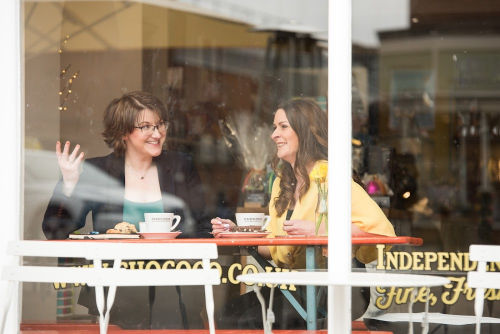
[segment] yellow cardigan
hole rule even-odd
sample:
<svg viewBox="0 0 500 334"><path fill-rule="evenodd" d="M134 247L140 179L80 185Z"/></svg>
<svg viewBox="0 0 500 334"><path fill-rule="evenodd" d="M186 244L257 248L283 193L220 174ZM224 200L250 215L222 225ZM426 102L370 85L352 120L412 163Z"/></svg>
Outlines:
<svg viewBox="0 0 500 334"><path fill-rule="evenodd" d="M352 223L356 224L362 231L377 234L389 236L396 236L393 227L380 208L370 197L359 184L351 180L351 217ZM305 247L301 246L269 246L271 255L277 266L289 268L305 268ZM299 202L296 203L290 220L308 220L314 223L318 196L318 192L316 184L311 180L310 188ZM269 209L271 219L268 229L270 233L269 237L273 237L277 235L287 235L283 228L283 223L286 218L286 211L279 217L273 201L278 197L280 190L280 178L276 178L273 184ZM364 263L370 262L376 259L376 248L373 246L361 246L354 250L353 252L357 259ZM335 217L330 214L329 217ZM323 161L319 163L327 163Z"/></svg>

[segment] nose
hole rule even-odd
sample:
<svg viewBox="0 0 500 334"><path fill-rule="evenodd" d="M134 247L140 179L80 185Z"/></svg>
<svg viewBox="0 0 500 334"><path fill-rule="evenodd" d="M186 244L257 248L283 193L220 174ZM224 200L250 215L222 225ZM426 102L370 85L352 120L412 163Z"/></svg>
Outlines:
<svg viewBox="0 0 500 334"><path fill-rule="evenodd" d="M276 140L279 136L278 132L278 128L276 128L271 134L271 138L272 140Z"/></svg>

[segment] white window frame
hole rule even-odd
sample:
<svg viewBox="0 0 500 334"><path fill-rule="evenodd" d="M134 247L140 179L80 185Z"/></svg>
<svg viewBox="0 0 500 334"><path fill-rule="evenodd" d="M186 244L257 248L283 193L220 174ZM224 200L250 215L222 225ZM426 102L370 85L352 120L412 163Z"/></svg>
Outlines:
<svg viewBox="0 0 500 334"><path fill-rule="evenodd" d="M328 205L330 214L328 224L329 228L328 243L328 270L330 279L343 277L345 282L349 282L347 276L351 271L351 138L352 134L351 111L351 67L352 63L351 46L351 0L329 0L328 39L328 120L329 136L328 141L329 171L328 186L329 192ZM328 286L328 333L351 333L351 290L349 286Z"/></svg>
<svg viewBox="0 0 500 334"><path fill-rule="evenodd" d="M2 128L0 132L0 151L2 155L2 162L0 166L0 182L1 190L0 199L2 215L2 233L0 233L0 267L14 260L6 257L6 247L8 241L21 239L21 193L22 185L21 181L22 169L21 159L22 149L22 114L21 103L22 99L21 70L21 36L20 31L21 0L6 0L0 2L0 44L3 50L0 56L0 72L2 76L0 80L0 91L2 110ZM10 311L6 320L5 333L18 333L20 315L19 290L13 291L11 302ZM0 280L0 295L4 297L8 292L7 282Z"/></svg>
<svg viewBox="0 0 500 334"><path fill-rule="evenodd" d="M334 47L329 48L328 78L329 148L329 211L335 214L330 214L329 227L329 253L328 262L330 275L346 277L351 270L351 193L350 189L351 169L351 9L351 0L329 0L329 45ZM22 165L23 119L22 106L23 88L21 54L21 0L0 0L0 41L4 51L1 55L0 72L4 74L0 80L0 90L2 98L2 128L0 132L0 150L4 158L0 168L0 178L3 228L0 234L0 267L14 260L4 257L7 241L20 239L22 235L21 224ZM330 315L328 323L329 333L351 333L351 309L350 288L345 286L329 286L328 306ZM14 333L19 329L20 315L19 291L14 291L13 301L6 323L6 333ZM5 292L8 284L0 281L0 291Z"/></svg>

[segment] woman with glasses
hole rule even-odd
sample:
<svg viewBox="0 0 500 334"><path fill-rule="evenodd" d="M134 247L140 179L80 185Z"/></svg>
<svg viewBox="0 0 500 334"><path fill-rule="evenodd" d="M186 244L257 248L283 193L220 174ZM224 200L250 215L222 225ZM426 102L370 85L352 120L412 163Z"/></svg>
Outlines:
<svg viewBox="0 0 500 334"><path fill-rule="evenodd" d="M200 179L190 158L184 154L164 150L169 121L169 114L161 101L149 93L137 91L128 93L111 101L104 113L104 141L114 151L106 156L84 160L84 154L77 144L71 151L70 142L56 144L56 153L62 176L55 189L44 216L42 228L47 239L66 239L70 233L84 227L88 213L92 215L93 230L102 233L114 228L117 223L126 222L136 225L137 231L139 222L144 220L144 212L171 212L182 217L178 228L183 232L178 237L210 237L211 224L204 212L204 199ZM160 299L155 303L155 295L177 294L181 313L184 309L180 287L120 287L109 319L111 323L127 329L140 328L163 327L174 328L184 326L177 312L167 312L163 309L172 303L162 303ZM93 288L83 286L77 303L88 308L89 314L98 315ZM172 313L176 318L164 316ZM161 318L153 316L161 313Z"/></svg>
<svg viewBox="0 0 500 334"><path fill-rule="evenodd" d="M111 101L104 113L104 141L114 151L106 156L84 160L84 154L78 144L71 150L69 141L63 144L56 142L56 153L62 178L56 187L43 219L43 232L48 239L66 239L70 233L84 227L88 213L92 214L93 230L102 233L114 228L117 223L127 222L135 225L138 231L138 223L144 220L144 212L173 212L181 216L180 229L183 233L178 237L210 237L211 226L209 220L203 215L204 203L200 179L189 157L181 153L164 150L169 121L169 114L161 101L149 93L137 91L128 93Z"/></svg>

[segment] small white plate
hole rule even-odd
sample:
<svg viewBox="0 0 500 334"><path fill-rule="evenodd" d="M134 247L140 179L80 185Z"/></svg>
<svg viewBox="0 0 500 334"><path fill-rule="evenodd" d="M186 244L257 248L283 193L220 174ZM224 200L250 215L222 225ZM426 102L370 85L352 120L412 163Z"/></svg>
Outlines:
<svg viewBox="0 0 500 334"><path fill-rule="evenodd" d="M140 235L145 239L174 239L183 232L179 231L175 231L173 232L154 232L150 233L144 232L138 232L139 236Z"/></svg>
<svg viewBox="0 0 500 334"><path fill-rule="evenodd" d="M223 238L259 238L267 236L270 232L222 232L218 235Z"/></svg>

